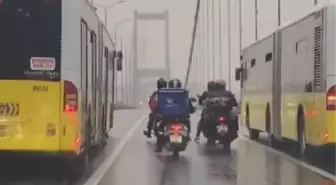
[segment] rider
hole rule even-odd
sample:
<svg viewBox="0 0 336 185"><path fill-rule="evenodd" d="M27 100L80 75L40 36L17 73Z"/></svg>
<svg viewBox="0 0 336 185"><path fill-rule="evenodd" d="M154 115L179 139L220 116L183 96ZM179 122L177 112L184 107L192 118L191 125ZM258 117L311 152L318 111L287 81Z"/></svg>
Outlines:
<svg viewBox="0 0 336 185"><path fill-rule="evenodd" d="M199 105L202 105L204 100L208 97L208 93L211 92L215 91L217 85L215 81L209 81L207 84L207 91L202 92L204 93L199 97ZM196 134L195 141L198 141L202 130L202 126L204 121L204 116L206 112L206 106L202 111L201 117L198 123L197 132Z"/></svg>
<svg viewBox="0 0 336 185"><path fill-rule="evenodd" d="M237 133L238 129L238 121L237 116L233 113L232 108L237 107L238 107L238 104L236 99L233 93L230 91L226 89L226 83L224 80L220 79L216 80L216 87L217 85L216 91L209 93L208 96L209 98L214 97L224 97L229 98L229 100L228 104L231 109L230 115L231 121L231 122L233 126L234 132L232 132L236 135L234 135L235 139L238 135Z"/></svg>
<svg viewBox="0 0 336 185"><path fill-rule="evenodd" d="M180 80L176 78L173 79L168 82L168 88L182 88L182 84ZM188 102L189 104L189 111L191 114L195 112L196 108L194 107L190 101ZM189 132L190 134L191 129L190 124L190 120L188 120L190 119L186 120L186 125Z"/></svg>
<svg viewBox="0 0 336 185"><path fill-rule="evenodd" d="M150 97L149 101L149 105L151 109L151 111L149 115L149 119L147 123L147 131L143 131L144 135L145 135L149 138L151 137L151 133L155 119L157 104L157 92L159 89L166 88L167 86L167 81L163 78L159 78L157 81L157 90L154 91Z"/></svg>
<svg viewBox="0 0 336 185"><path fill-rule="evenodd" d="M182 84L180 80L176 78L174 78L168 82L168 88L182 88ZM157 145L156 152L161 152L162 150L162 145L160 141L159 143L160 138L158 136L157 138ZM186 126L188 130L188 133L190 133L191 129L190 122L189 118L188 118L183 121ZM189 113L194 113L196 109L189 100ZM159 129L163 129L163 124L159 125L158 124Z"/></svg>

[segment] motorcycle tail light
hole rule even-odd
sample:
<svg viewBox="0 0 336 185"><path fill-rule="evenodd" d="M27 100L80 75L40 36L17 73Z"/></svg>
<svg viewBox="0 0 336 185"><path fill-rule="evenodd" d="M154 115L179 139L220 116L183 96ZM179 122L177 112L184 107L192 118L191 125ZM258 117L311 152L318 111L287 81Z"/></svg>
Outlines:
<svg viewBox="0 0 336 185"><path fill-rule="evenodd" d="M222 116L218 118L218 121L223 122L227 119L226 118L225 116Z"/></svg>
<svg viewBox="0 0 336 185"><path fill-rule="evenodd" d="M171 127L174 133L175 132L182 130L180 129L182 129L181 124L177 123L174 124L173 123Z"/></svg>

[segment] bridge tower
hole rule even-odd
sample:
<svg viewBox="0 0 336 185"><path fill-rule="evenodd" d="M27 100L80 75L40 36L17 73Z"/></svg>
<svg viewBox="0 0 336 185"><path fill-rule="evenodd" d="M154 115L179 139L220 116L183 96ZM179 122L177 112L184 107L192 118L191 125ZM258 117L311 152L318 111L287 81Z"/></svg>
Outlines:
<svg viewBox="0 0 336 185"><path fill-rule="evenodd" d="M168 9L161 13L140 13L135 9L133 17L134 24L133 29L133 85L134 83L133 92L134 102L132 103L136 106L139 105L140 100L139 93L136 92L141 91L140 79L145 78L154 78L163 77L167 79L170 77L170 65L169 31L169 14ZM165 51L165 67L161 69L142 69L138 67L138 47L137 49L138 43L138 21L163 21L165 26L165 41L164 45Z"/></svg>

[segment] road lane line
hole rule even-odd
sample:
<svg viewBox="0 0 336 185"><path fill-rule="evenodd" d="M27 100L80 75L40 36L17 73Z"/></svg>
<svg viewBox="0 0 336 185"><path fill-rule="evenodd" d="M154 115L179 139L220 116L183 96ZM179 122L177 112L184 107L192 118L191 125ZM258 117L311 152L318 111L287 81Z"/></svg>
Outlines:
<svg viewBox="0 0 336 185"><path fill-rule="evenodd" d="M143 123L147 117L146 115L142 115L137 121L126 134L123 138L117 145L115 149L111 153L100 165L94 172L93 175L82 185L97 185L99 184L101 180L120 154L130 138L132 137L135 132Z"/></svg>
<svg viewBox="0 0 336 185"><path fill-rule="evenodd" d="M336 176L326 171L312 165L306 162L295 158L283 152L265 145L256 141L252 140L251 140L246 136L242 134L239 134L240 138L244 139L261 146L270 152L275 154L286 159L291 162L297 165L307 169L316 173L322 176L329 178L329 179L336 180Z"/></svg>

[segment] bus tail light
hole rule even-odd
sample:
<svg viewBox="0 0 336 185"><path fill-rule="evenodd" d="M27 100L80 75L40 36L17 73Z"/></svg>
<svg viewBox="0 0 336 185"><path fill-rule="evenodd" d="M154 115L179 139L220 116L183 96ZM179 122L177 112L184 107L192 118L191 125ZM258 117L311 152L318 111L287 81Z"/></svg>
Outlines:
<svg viewBox="0 0 336 185"><path fill-rule="evenodd" d="M65 81L64 84L64 98L63 96L64 101L63 106L64 104L63 111L66 112L73 112L77 111L78 103L78 91L76 87L73 83L69 81Z"/></svg>
<svg viewBox="0 0 336 185"><path fill-rule="evenodd" d="M326 98L326 109L329 110L336 110L336 87L335 85L333 86L327 91Z"/></svg>

